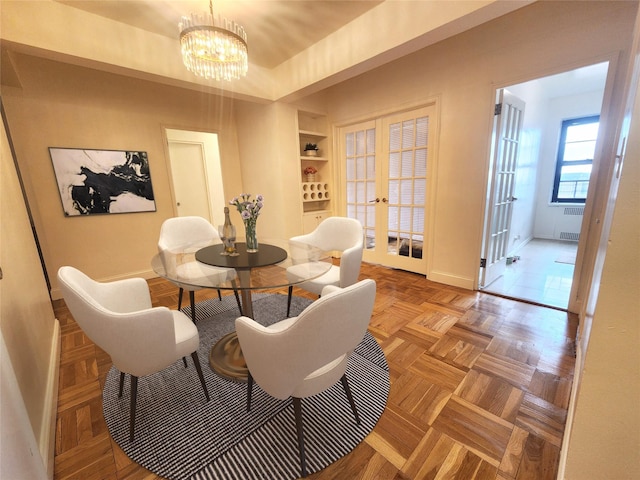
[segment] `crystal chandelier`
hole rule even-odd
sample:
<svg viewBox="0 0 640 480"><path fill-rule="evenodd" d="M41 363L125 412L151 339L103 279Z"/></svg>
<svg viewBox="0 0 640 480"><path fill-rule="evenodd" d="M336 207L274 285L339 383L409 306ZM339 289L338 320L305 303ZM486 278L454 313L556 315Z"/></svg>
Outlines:
<svg viewBox="0 0 640 480"><path fill-rule="evenodd" d="M220 16L214 17L213 13L212 0L209 0L210 13L193 14L189 17L183 16L179 25L181 49L183 61L188 70L207 79L224 80L234 80L246 75L248 68L247 37L243 27Z"/></svg>

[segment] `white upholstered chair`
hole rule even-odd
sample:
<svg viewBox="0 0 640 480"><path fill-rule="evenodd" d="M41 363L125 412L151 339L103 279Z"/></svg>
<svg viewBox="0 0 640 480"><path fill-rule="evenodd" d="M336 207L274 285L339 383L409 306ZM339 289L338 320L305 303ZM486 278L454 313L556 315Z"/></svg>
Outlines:
<svg viewBox="0 0 640 480"><path fill-rule="evenodd" d="M362 224L356 219L341 217L328 217L311 233L290 238L291 242L305 243L326 251L341 251L340 266L333 265L328 272L314 279L295 285L314 294L320 295L325 286L332 285L344 288L357 282L362 260L364 241L364 234ZM287 277L291 283L302 277L297 273L307 271L308 267L303 264L295 264L287 268ZM287 318L290 314L290 309L293 286L289 286L288 293Z"/></svg>
<svg viewBox="0 0 640 480"><path fill-rule="evenodd" d="M120 371L119 398L122 394L125 374L131 375L130 422L130 441L134 439L138 378L162 370L181 358L191 355L208 402L209 396L197 353L199 338L197 327L184 313L163 307L152 307L148 285L143 278L135 278L105 283L97 282L73 267L63 265L58 272L58 279L65 302L74 319L87 336L99 347L109 354L115 367Z"/></svg>
<svg viewBox="0 0 640 480"><path fill-rule="evenodd" d="M221 243L217 230L211 223L202 217L196 216L184 216L171 218L164 221L161 227L158 244L159 252L188 248L195 250L199 245L203 247L215 243ZM204 276L218 276L222 279L235 275L232 269L220 268L202 264L195 261L180 265L180 271L176 272L179 277L185 279L185 283L174 282L179 288L178 311L181 307L183 294L185 290L189 292L192 320L196 322L195 297L194 291L202 289L187 281L191 277L196 284L198 278ZM234 291L239 310L242 312L238 291ZM221 294L219 289L218 296L221 301Z"/></svg>
<svg viewBox="0 0 640 480"><path fill-rule="evenodd" d="M301 399L312 396L328 389L340 380L342 384L358 425L360 420L345 374L350 354L363 339L371 318L376 292L375 280L367 279L345 288L328 286L323 289L321 298L309 305L299 316L286 319L266 328L247 317L236 318L236 330L241 348L249 370L247 396L247 411L251 406L251 395L254 380L267 394L282 400L292 397L295 414L302 477L306 476Z"/></svg>

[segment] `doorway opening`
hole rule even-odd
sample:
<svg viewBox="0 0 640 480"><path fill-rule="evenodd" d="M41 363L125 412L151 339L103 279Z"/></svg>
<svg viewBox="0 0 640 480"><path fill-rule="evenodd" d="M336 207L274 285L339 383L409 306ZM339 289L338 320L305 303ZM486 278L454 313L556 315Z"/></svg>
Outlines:
<svg viewBox="0 0 640 480"><path fill-rule="evenodd" d="M568 310L584 210L584 199L557 200L557 176L563 121L599 115L601 111L609 63L600 63L510 86L495 91L497 100L506 91L524 102L522 125L517 143L511 193L506 190L500 198L500 180L496 181L495 170L491 171L489 189L494 203L489 199L485 216L485 229L479 286L485 292ZM496 117L492 157L497 154L500 139L496 137L500 111L496 108ZM487 259L493 254L497 268L494 275L486 275ZM496 248L491 229L496 230L504 240L503 249ZM504 206L500 215L491 215L491 210L501 202ZM562 180L579 180L565 176Z"/></svg>
<svg viewBox="0 0 640 480"><path fill-rule="evenodd" d="M218 139L218 135L214 133L171 129L166 129L168 153L175 216L201 216L214 225L223 223L223 210L225 205Z"/></svg>

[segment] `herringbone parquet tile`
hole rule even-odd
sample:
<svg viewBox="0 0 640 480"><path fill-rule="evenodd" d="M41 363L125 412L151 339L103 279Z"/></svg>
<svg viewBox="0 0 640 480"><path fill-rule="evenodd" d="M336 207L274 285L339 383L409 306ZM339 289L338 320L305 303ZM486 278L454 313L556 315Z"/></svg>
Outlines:
<svg viewBox="0 0 640 480"><path fill-rule="evenodd" d="M574 369L573 346L578 318L563 312L435 283L421 276L374 265L362 264L361 277L377 280L378 291L369 330L382 347L389 365L392 385L386 410L371 434L351 454L308 478L315 479L453 479L544 480L556 477ZM72 319L62 301L55 301L54 306L62 327L62 347L56 440L55 479L155 479L159 478L130 460L111 439L102 415L102 387L111 363L109 357L87 339ZM177 288L162 279L149 280L154 304L175 308L178 300ZM216 291L199 291L196 300L215 297ZM296 295L312 296L296 289Z"/></svg>

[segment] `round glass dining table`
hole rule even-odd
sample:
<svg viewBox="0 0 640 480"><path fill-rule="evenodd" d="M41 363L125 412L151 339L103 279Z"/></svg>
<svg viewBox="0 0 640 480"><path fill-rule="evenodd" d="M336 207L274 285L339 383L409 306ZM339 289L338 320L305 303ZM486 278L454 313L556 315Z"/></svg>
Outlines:
<svg viewBox="0 0 640 480"><path fill-rule="evenodd" d="M169 250L162 250L152 258L151 265L156 274L180 286L224 290L231 290L242 297L242 315L253 318L252 292L258 290L276 289L298 284L318 277L328 272L332 265L331 252L327 252L307 244L285 240L265 240L260 243L258 252L247 253L245 243L236 243L237 256L223 255L223 245L219 243L193 243ZM209 358L211 368L221 376L236 380L247 379L247 370L235 332L223 337L212 347ZM287 268L296 265L296 276L287 276Z"/></svg>

